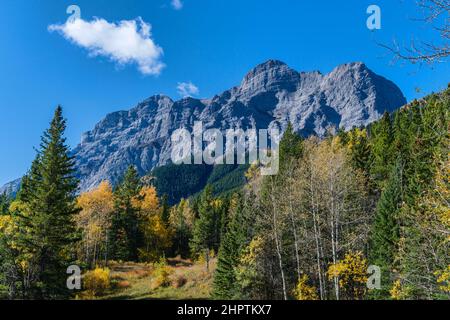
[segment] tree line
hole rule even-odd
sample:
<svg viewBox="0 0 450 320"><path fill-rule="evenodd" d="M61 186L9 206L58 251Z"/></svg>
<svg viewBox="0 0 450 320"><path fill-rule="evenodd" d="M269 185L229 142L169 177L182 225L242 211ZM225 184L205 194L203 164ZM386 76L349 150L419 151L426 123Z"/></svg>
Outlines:
<svg viewBox="0 0 450 320"><path fill-rule="evenodd" d="M214 297L229 299L298 299L302 300L351 299L448 299L450 295L450 277L449 142L449 120L450 90L414 102L391 114L387 114L367 128L355 128L348 132L342 130L321 140L315 137L305 140L294 134L290 125L280 144L280 175L261 178L255 165L247 174L248 183L239 196L237 204L231 208L224 237L220 247L214 289ZM367 286L369 265L379 266L381 272L380 289L370 291Z"/></svg>
<svg viewBox="0 0 450 320"><path fill-rule="evenodd" d="M40 147L29 171L22 180L21 189L15 199L10 199L5 195L0 196L0 293L11 299L61 299L74 297L74 292L69 290L66 285L68 266L77 265L84 271L107 265L111 261L157 262L170 256L194 257L200 255L208 262L212 252L218 252L227 199L214 199L211 188L207 187L195 203L184 199L174 207L169 206L167 196L158 197L155 187L142 181L134 167L130 166L119 184L113 188L106 180L95 189L78 195L78 182L75 177L74 160L64 138L66 122L62 114L62 107L57 107L49 129L42 136Z"/></svg>
<svg viewBox="0 0 450 320"><path fill-rule="evenodd" d="M353 299L449 299L450 259L449 162L449 121L450 89L412 103L365 128L355 128L347 132L341 130L322 139L315 137L303 139L289 126L280 143L280 173L275 176L260 176L258 164L253 164L246 173L246 185L235 192L218 197L212 187L208 186L198 195L172 205L146 178L141 180L133 166L129 167L118 186L111 186L106 180L93 190L79 194L73 159L64 137L66 122L59 106L56 110L49 129L43 134L40 147L15 199L0 196L0 293L12 299L57 299L73 297L74 293L66 288L67 266L77 265L86 270L108 265L110 261L158 262L168 257L201 258L208 272L214 272L213 298L228 299L296 299L300 300ZM372 291L367 288L369 264L377 266L381 272L381 288ZM210 260L217 255L217 270L210 270Z"/></svg>

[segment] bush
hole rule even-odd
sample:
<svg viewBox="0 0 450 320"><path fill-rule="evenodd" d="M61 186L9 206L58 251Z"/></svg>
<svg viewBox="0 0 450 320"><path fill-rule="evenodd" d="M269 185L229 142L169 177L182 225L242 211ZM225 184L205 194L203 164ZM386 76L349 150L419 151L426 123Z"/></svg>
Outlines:
<svg viewBox="0 0 450 320"><path fill-rule="evenodd" d="M164 260L160 262L155 264L155 269L153 273L153 289L156 289L160 287L167 287L171 285L170 277L173 272Z"/></svg>
<svg viewBox="0 0 450 320"><path fill-rule="evenodd" d="M107 268L97 268L93 270L86 273L83 278L83 286L86 291L87 297L95 297L104 294L106 290L110 288L110 270Z"/></svg>
<svg viewBox="0 0 450 320"><path fill-rule="evenodd" d="M308 276L304 274L300 278L296 287L294 290L294 297L298 300L318 300L317 290L312 286L308 285L309 280Z"/></svg>

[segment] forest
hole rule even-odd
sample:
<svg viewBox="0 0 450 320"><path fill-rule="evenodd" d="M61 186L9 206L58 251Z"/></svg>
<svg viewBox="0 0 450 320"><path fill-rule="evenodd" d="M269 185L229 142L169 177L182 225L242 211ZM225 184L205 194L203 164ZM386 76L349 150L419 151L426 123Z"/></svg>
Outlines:
<svg viewBox="0 0 450 320"><path fill-rule="evenodd" d="M3 194L0 199L0 299L98 299L114 285L110 275L111 266L123 263L142 263L149 267L159 286L171 286L169 263L173 257L195 261L212 277L209 299L327 300L367 300L450 299L450 170L449 161L450 89L412 102L392 114L384 114L382 118L368 127L329 133L325 138L297 136L289 125L280 143L280 173L274 176L261 176L257 162L245 168L245 184L241 183L238 172L244 172L244 168L174 168L181 180L177 181L167 168L156 169L159 179L141 178L133 166L129 168L116 187L105 181L89 192L79 194L73 159L64 136L66 125L61 106L57 108L49 128L44 132L39 149L15 199ZM70 290L67 286L67 267L77 265L83 272L81 290ZM368 288L370 270L380 270L379 288ZM179 280L176 287L182 287L188 279ZM189 197L185 188L195 188Z"/></svg>

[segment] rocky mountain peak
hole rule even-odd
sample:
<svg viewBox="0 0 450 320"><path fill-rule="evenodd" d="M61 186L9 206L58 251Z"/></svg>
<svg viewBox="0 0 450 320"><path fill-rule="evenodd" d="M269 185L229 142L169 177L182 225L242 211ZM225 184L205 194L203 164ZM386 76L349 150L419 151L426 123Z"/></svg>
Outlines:
<svg viewBox="0 0 450 320"><path fill-rule="evenodd" d="M379 119L385 111L392 112L407 102L400 90L395 84L370 70L363 62L357 62L340 65L326 75L319 72L298 72L279 60L270 60L255 67L247 73L240 85L218 94L211 99L202 99L186 98L176 101L165 95L156 95L145 100L129 111L120 111L109 114L90 131L83 134L81 144L76 147L73 152L80 181L80 192L95 188L102 180L109 180L113 185L119 181L128 166L134 165L142 176L156 167L170 163L172 147L171 135L176 129L185 128L191 131L196 121L202 121L204 130L214 127L223 131L232 128L266 128L276 126L284 130L289 122L293 125L294 130L303 136L314 135L323 136L329 128L340 128L349 129L355 126L364 126Z"/></svg>
<svg viewBox="0 0 450 320"><path fill-rule="evenodd" d="M261 91L284 90L294 91L300 79L300 74L296 71L292 69L286 64L278 60L268 60L249 71L241 83L240 88L241 93L246 94L253 93L257 93Z"/></svg>

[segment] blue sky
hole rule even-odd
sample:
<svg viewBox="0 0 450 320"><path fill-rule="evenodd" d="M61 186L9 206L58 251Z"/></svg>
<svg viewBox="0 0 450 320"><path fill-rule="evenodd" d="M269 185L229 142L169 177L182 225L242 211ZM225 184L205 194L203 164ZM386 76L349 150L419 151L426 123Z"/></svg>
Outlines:
<svg viewBox="0 0 450 320"><path fill-rule="evenodd" d="M352 61L363 61L374 71L392 80L401 88L408 100L447 87L450 71L448 64L441 64L431 67L398 63L391 65L392 57L375 43L389 43L394 39L407 44L412 37L429 40L437 40L429 27L412 19L422 15L412 0L349 0L345 1L265 0L181 0L182 6L174 7L170 0L57 0L2 0L0 15L0 150L0 185L24 174L34 157L41 133L47 127L56 104L62 104L68 121L67 138L72 147L80 141L81 133L90 129L109 112L131 108L138 102L154 94L163 93L175 99L181 97L176 87L181 83L192 83L198 90L197 97L209 97L238 84L247 71L259 63L272 58L282 60L298 71L318 70L329 73L336 65ZM61 32L48 30L50 25L66 23L66 8L73 3L81 7L81 18L88 23L96 17L112 24L141 17L145 23L151 25L150 45L163 49L164 54L149 62L164 64L158 75L142 72L136 64L121 64L106 57L90 55L88 50L77 45L63 37ZM377 4L382 9L382 29L373 32L366 28L366 9L371 4ZM421 87L421 94L414 90Z"/></svg>

